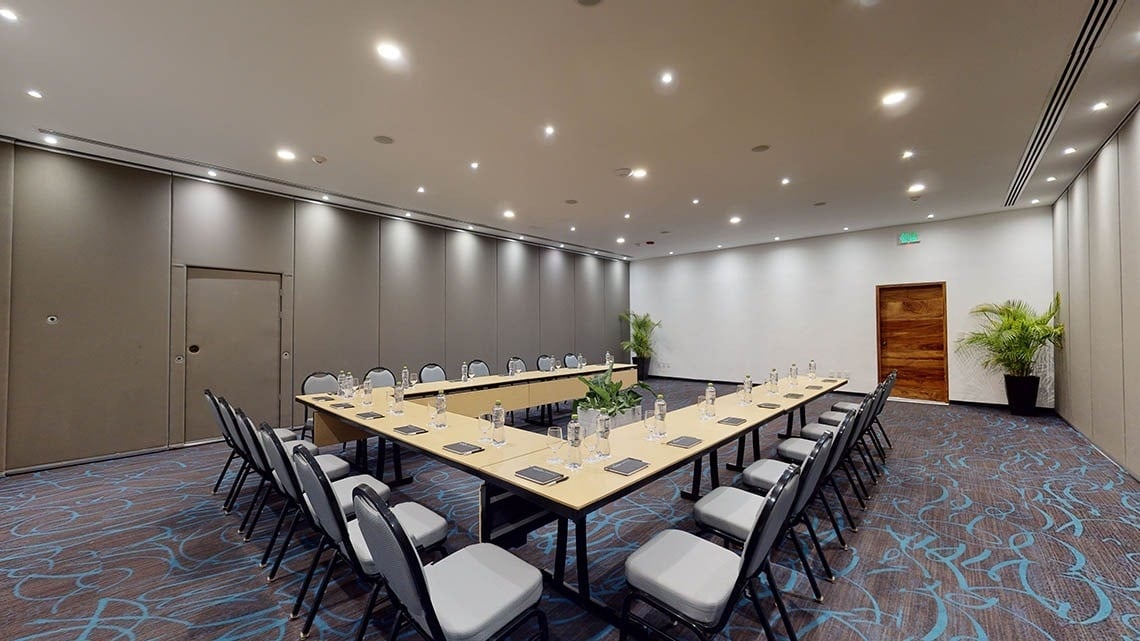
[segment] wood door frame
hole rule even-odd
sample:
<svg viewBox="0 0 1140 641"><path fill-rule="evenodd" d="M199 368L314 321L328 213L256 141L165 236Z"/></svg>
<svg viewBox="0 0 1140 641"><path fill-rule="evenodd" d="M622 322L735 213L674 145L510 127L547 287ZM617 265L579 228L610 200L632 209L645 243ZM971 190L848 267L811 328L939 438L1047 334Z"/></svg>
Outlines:
<svg viewBox="0 0 1140 641"><path fill-rule="evenodd" d="M876 285L876 380L883 378L882 357L881 318L881 299L883 290L937 286L941 287L943 306L942 314L943 322L943 371L946 384L946 398L949 403L949 376L948 343L949 339L947 317L946 281L927 281L923 282L902 283L883 285Z"/></svg>
<svg viewBox="0 0 1140 641"><path fill-rule="evenodd" d="M279 320L280 325L279 362L279 415L283 426L291 426L293 421L293 317L294 279L292 273L275 272L194 264L171 264L169 379L168 398L168 428L167 447L177 447L185 444L186 370L186 344L188 277L188 269L199 269L272 275L280 278L280 297Z"/></svg>

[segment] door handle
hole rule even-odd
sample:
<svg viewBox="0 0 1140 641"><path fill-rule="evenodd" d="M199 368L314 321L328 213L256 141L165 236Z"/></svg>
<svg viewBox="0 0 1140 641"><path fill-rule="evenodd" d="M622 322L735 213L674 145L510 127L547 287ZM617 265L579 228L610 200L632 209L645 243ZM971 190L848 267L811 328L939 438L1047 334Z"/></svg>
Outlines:
<svg viewBox="0 0 1140 641"><path fill-rule="evenodd" d="M887 342L885 341L881 341L881 345L882 347L886 347L887 346Z"/></svg>

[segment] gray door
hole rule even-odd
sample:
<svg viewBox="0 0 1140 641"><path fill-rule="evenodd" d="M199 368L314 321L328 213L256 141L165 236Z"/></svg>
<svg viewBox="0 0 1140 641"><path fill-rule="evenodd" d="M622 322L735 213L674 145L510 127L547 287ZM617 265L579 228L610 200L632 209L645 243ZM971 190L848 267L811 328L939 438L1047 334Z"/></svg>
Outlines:
<svg viewBox="0 0 1140 641"><path fill-rule="evenodd" d="M259 425L263 420L274 426L280 425L279 407L281 340L281 276L276 274L193 268L187 270L186 333L186 377L185 440L189 442L219 436L218 428L203 399L202 391L207 388L226 399L235 407L241 408Z"/></svg>

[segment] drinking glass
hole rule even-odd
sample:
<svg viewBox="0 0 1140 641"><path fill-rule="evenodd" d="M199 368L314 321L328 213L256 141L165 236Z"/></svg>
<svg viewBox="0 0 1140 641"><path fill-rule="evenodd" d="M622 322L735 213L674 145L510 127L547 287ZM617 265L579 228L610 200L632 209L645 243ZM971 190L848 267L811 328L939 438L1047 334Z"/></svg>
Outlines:
<svg viewBox="0 0 1140 641"><path fill-rule="evenodd" d="M566 441L563 439L562 428L558 425L553 425L548 428L547 433L548 446L551 452L550 456L546 461L551 464L558 464L562 462L562 458L559 454L560 450Z"/></svg>
<svg viewBox="0 0 1140 641"><path fill-rule="evenodd" d="M373 403L373 383L371 379L366 377L361 383L362 393L362 404L366 406L371 406Z"/></svg>
<svg viewBox="0 0 1140 641"><path fill-rule="evenodd" d="M745 406L749 403L745 393L745 387L742 383L737 386L737 397L738 405Z"/></svg>
<svg viewBox="0 0 1140 641"><path fill-rule="evenodd" d="M598 438L596 428L596 426L589 430L589 432L583 437L583 444L587 452L587 455L583 462L586 463L594 463L601 460L597 453L597 444Z"/></svg>
<svg viewBox="0 0 1140 641"><path fill-rule="evenodd" d="M654 414L650 413L650 414L645 415L643 422L648 433L646 439L652 441L657 440L658 436L657 437L656 419Z"/></svg>
<svg viewBox="0 0 1140 641"><path fill-rule="evenodd" d="M409 379L409 387L414 386L418 383L418 375L416 374L410 374Z"/></svg>
<svg viewBox="0 0 1140 641"><path fill-rule="evenodd" d="M698 409L699 420L709 420L709 408L706 397L703 395L697 397L696 402Z"/></svg>
<svg viewBox="0 0 1140 641"><path fill-rule="evenodd" d="M428 415L427 424L430 429L436 427L436 422L437 410L434 406L428 405Z"/></svg>
<svg viewBox="0 0 1140 641"><path fill-rule="evenodd" d="M477 418L477 422L480 435L479 442L489 443L492 440L490 435L492 424L490 415L484 414Z"/></svg>

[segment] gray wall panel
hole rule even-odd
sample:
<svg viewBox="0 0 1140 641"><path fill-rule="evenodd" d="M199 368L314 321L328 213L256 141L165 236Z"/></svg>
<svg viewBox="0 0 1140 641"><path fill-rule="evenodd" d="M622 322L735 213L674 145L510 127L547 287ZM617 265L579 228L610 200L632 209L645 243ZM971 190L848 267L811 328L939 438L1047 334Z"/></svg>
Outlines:
<svg viewBox="0 0 1140 641"><path fill-rule="evenodd" d="M603 319L603 337L604 349L610 350L618 361L628 362L630 355L621 351L620 342L627 339L629 335L628 324L618 318L619 314L629 309L629 276L628 263L624 261L605 261L604 266L604 278L605 300Z"/></svg>
<svg viewBox="0 0 1140 641"><path fill-rule="evenodd" d="M1124 461L1124 402L1121 311L1120 213L1119 204L1117 143L1112 139L1100 151L1088 169L1089 270L1090 331L1092 420L1096 442L1103 451L1118 461Z"/></svg>
<svg viewBox="0 0 1140 641"><path fill-rule="evenodd" d="M601 362L606 348L604 337L604 325L605 301L603 261L592 256L577 255L574 261L574 339L575 351L584 354L589 362Z"/></svg>
<svg viewBox="0 0 1140 641"><path fill-rule="evenodd" d="M10 323L11 281L11 251L0 252L0 474L4 473L6 454L8 399L8 378ZM14 147L10 144L0 142L0 247L12 248L12 210L14 159Z"/></svg>
<svg viewBox="0 0 1140 641"><path fill-rule="evenodd" d="M193 266L277 273L291 273L293 268L294 200L197 180L175 178L173 185L173 262Z"/></svg>
<svg viewBox="0 0 1140 641"><path fill-rule="evenodd" d="M1121 254L1122 309L1123 343L1123 371L1125 395L1125 465L1135 476L1140 476L1140 391L1140 324L1140 253L1135 248L1140 246L1140 119L1134 116L1119 134L1119 151L1120 245L1124 249Z"/></svg>
<svg viewBox="0 0 1140 641"><path fill-rule="evenodd" d="M461 362L477 358L485 360L494 372L498 355L497 258L497 242L493 239L462 231L451 231L445 233L445 280L444 295L446 316L445 329L445 368L452 376L459 376Z"/></svg>
<svg viewBox="0 0 1140 641"><path fill-rule="evenodd" d="M517 242L499 241L497 254L498 306L500 311L498 319L498 353L497 364L493 366L498 373L505 373L508 359L513 356L520 356L527 364L528 369L533 369L535 356L540 352L540 251L537 247Z"/></svg>
<svg viewBox="0 0 1140 641"><path fill-rule="evenodd" d="M7 470L167 445L168 398L168 311L171 219L170 176L23 147L16 150L12 255L12 309L8 428ZM84 385L60 386L63 380L90 382ZM50 314L59 317L55 325L44 321Z"/></svg>
<svg viewBox="0 0 1140 641"><path fill-rule="evenodd" d="M358 378L378 363L380 219L375 216L341 209L326 205L299 201L296 206L296 233L293 321L293 361L291 390L299 390L305 375L317 370L338 371L342 369L352 371ZM304 414L298 407L293 410L295 425Z"/></svg>
<svg viewBox="0 0 1140 641"><path fill-rule="evenodd" d="M380 235L380 362L397 373L405 363L415 372L426 362L437 362L445 366L444 297L444 234L442 230L402 220L382 219Z"/></svg>
<svg viewBox="0 0 1140 641"><path fill-rule="evenodd" d="M1068 244L1069 237L1068 226L1068 197L1060 197L1053 206L1054 276L1054 290L1060 294L1062 303L1056 322L1068 326L1070 301L1068 279L1069 275ZM1067 349L1063 346L1054 352L1055 408L1058 414L1067 419L1070 413L1069 398L1069 382Z"/></svg>
<svg viewBox="0 0 1140 641"><path fill-rule="evenodd" d="M540 265L539 346L535 354L521 355L528 364L528 368L533 369L535 360L539 353L551 353L557 357L572 351L579 351L575 346L575 323L577 315L575 308L575 255L552 249L539 249ZM587 354L589 362L597 362L597 358L592 358Z"/></svg>
<svg viewBox="0 0 1140 641"><path fill-rule="evenodd" d="M1069 320L1066 351L1071 382L1069 389L1071 410L1069 419L1072 424L1095 442L1095 427L1092 422L1091 393L1091 339L1089 281L1089 240L1087 182L1087 174L1081 174L1071 186L1068 194L1069 232Z"/></svg>

